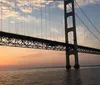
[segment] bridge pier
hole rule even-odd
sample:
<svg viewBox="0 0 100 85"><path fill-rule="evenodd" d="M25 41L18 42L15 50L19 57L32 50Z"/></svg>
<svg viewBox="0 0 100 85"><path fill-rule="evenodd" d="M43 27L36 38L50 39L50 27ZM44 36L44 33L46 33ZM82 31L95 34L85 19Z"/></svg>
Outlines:
<svg viewBox="0 0 100 85"><path fill-rule="evenodd" d="M69 55L67 54L69 54L67 50L66 51L66 69L70 69L71 68Z"/></svg>
<svg viewBox="0 0 100 85"><path fill-rule="evenodd" d="M71 69L71 65L66 65L66 69Z"/></svg>
<svg viewBox="0 0 100 85"><path fill-rule="evenodd" d="M66 69L71 69L70 60L69 56L67 54L66 59ZM80 67L79 63L77 58L75 58L75 63L74 67L75 69L79 69Z"/></svg>
<svg viewBox="0 0 100 85"><path fill-rule="evenodd" d="M67 49L66 52L66 69L71 69L70 60L70 55L71 55ZM75 69L79 69L80 67L78 57L78 53L74 53L75 63L74 67Z"/></svg>
<svg viewBox="0 0 100 85"><path fill-rule="evenodd" d="M74 68L76 69L80 68L78 57L78 52L77 52L74 54L75 58L75 63ZM76 49L76 51L77 51L77 50Z"/></svg>
<svg viewBox="0 0 100 85"><path fill-rule="evenodd" d="M74 67L75 69L79 69L80 67L80 65L79 64L75 64Z"/></svg>

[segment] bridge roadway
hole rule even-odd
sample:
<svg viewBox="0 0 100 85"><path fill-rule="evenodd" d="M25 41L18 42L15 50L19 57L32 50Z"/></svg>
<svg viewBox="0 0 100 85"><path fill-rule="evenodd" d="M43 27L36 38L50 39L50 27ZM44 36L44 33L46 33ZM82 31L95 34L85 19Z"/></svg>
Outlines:
<svg viewBox="0 0 100 85"><path fill-rule="evenodd" d="M7 46L20 47L27 48L40 49L49 50L64 51L66 50L66 47L69 51L71 55L73 53L74 45L72 44L68 44L61 42L60 42L49 40L38 38L27 36L16 34L4 32L0 31L0 45L3 46ZM78 52L80 53L84 53L95 54L100 55L100 49L92 48L78 45Z"/></svg>

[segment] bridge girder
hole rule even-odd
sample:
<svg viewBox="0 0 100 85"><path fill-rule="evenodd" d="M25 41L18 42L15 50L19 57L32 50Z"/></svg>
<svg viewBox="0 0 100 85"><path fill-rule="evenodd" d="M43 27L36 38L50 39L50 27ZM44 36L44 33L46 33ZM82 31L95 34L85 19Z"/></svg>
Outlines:
<svg viewBox="0 0 100 85"><path fill-rule="evenodd" d="M27 48L40 49L49 50L64 51L66 50L66 46L67 47L71 55L72 53L73 55L74 50L73 52L74 48L74 45L72 44L68 44L61 42L54 41L43 39L32 37L21 35L14 34L10 33L2 32L0 30L0 45L3 46L7 46L18 47ZM84 53L95 54L100 55L100 49L98 49L82 46L78 45L78 52L80 53Z"/></svg>

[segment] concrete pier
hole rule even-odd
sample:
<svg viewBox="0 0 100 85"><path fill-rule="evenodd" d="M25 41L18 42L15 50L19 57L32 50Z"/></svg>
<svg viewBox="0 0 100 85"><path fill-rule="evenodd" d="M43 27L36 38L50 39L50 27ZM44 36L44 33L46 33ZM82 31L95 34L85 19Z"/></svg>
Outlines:
<svg viewBox="0 0 100 85"><path fill-rule="evenodd" d="M80 65L79 64L75 64L74 67L75 69L79 69L80 67Z"/></svg>
<svg viewBox="0 0 100 85"><path fill-rule="evenodd" d="M66 69L71 69L71 65L66 65Z"/></svg>

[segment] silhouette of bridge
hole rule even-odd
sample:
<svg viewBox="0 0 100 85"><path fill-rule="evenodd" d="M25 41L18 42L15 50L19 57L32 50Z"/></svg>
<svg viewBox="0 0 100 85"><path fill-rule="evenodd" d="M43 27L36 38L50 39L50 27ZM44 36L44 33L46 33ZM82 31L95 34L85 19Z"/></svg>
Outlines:
<svg viewBox="0 0 100 85"><path fill-rule="evenodd" d="M75 57L75 68L79 68L78 52L81 53L86 53L100 55L100 49L90 47L79 45L77 43L76 24L75 19L75 15L82 21L78 15L75 12L74 0L64 0L58 1L61 3L59 4L57 0L51 0L49 1L45 0L37 1L27 2L27 0L23 0L19 2L18 1L14 2L12 0L12 4L9 4L5 2L1 1L0 6L1 6L0 21L1 28L0 26L0 45L3 46L24 47L22 48L26 48L41 49L47 50L66 51L66 67L67 69L71 68L70 63L69 55L74 55ZM52 17L54 12L55 11L56 11L54 15L59 14L55 6L57 6L61 8L61 15L58 17L60 18L61 22L60 23L58 18L56 18ZM61 24L62 28L61 30L61 26L58 32L60 33L60 32L62 33L58 35L60 36L57 36L57 30L54 30L53 28L58 28ZM70 43L69 40L70 36L69 35L70 31L73 35L70 37L74 38L72 40L73 43ZM89 30L99 41L99 38L91 32L90 28ZM71 18L70 24L69 21L68 17L72 17ZM35 10L34 15L32 12L33 8ZM36 18L32 17L33 15L37 17ZM7 18L6 21L4 21L6 17ZM58 19L58 23L55 21ZM84 22L82 22L85 26L86 26ZM52 8L56 10L51 10ZM52 27L52 29L51 31L48 29L51 29ZM52 31L55 32L56 33L52 33ZM55 25L55 24L58 25L57 27ZM71 11L68 10L71 9ZM19 10L20 14L18 12ZM55 20L54 21L54 22L51 21ZM14 17L13 19L11 18ZM89 19L88 16L87 18ZM28 23L30 22L31 24ZM34 22L35 24L32 23ZM39 19L40 17L40 21ZM82 9L81 10L82 12ZM29 16L30 15L32 16ZM26 18L27 17L29 18ZM52 26L53 25L55 26ZM20 28L22 29L19 29ZM38 28L40 29L37 29ZM61 38L63 39L60 39Z"/></svg>

